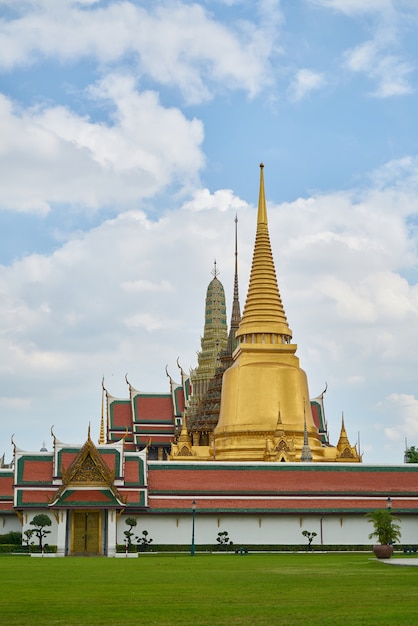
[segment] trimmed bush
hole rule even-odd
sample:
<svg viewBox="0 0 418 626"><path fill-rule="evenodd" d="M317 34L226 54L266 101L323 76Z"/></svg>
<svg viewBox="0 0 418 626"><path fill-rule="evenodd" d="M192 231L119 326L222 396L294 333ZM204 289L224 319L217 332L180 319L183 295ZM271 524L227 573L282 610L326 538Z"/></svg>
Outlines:
<svg viewBox="0 0 418 626"><path fill-rule="evenodd" d="M14 544L0 544L0 553L17 553L21 554L36 553L40 553L39 546L35 545L25 546ZM44 553L57 553L57 545L48 545L48 544L44 546Z"/></svg>
<svg viewBox="0 0 418 626"><path fill-rule="evenodd" d="M11 532L1 535L0 536L0 544L6 544L21 545L22 541L22 533L15 531L9 531Z"/></svg>

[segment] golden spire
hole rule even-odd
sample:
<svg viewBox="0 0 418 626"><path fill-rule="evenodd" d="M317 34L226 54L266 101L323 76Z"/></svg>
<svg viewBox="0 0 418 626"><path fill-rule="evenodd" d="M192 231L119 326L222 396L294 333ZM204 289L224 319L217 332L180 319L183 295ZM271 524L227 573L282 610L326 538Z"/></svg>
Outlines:
<svg viewBox="0 0 418 626"><path fill-rule="evenodd" d="M103 375L102 382L102 407L101 416L100 429L98 445L104 445L105 443L105 429L104 424L105 416L104 418L105 412L105 392L104 381L104 377Z"/></svg>
<svg viewBox="0 0 418 626"><path fill-rule="evenodd" d="M278 343L289 343L293 334L288 325L284 309L279 292L269 237L267 214L264 185L264 165L260 164L260 185L256 237L248 293L242 318L236 337L250 336L257 334L268 334L281 336ZM249 337L246 341L253 341Z"/></svg>
<svg viewBox="0 0 418 626"><path fill-rule="evenodd" d="M342 419L340 435L339 440L337 446L338 449L343 449L344 446L350 446L350 443L346 432L344 420L344 414L342 411Z"/></svg>
<svg viewBox="0 0 418 626"><path fill-rule="evenodd" d="M232 356L232 354L236 346L236 335L241 318L239 298L238 271L238 250L237 229L238 219L236 214L235 219L235 265L234 280L233 299L231 316L230 329L228 339L228 350Z"/></svg>

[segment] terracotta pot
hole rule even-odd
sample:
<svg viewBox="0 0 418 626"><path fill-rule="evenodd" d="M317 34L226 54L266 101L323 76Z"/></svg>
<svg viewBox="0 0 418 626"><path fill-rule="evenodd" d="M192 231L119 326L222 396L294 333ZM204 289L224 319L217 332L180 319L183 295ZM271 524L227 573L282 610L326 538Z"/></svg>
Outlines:
<svg viewBox="0 0 418 626"><path fill-rule="evenodd" d="M383 545L379 544L375 544L377 545L374 545L373 549L375 556L379 559L387 559L391 557L393 553L393 545L387 544Z"/></svg>

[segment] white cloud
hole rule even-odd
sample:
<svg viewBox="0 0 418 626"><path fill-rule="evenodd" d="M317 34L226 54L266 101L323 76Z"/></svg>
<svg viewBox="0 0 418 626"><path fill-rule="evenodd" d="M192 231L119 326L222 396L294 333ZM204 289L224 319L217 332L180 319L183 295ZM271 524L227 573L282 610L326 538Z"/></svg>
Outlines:
<svg viewBox="0 0 418 626"><path fill-rule="evenodd" d="M304 68L299 70L298 70L290 86L289 91L291 99L296 102L302 100L306 97L313 91L318 89L323 86L326 82L322 74L314 72L308 69Z"/></svg>
<svg viewBox="0 0 418 626"><path fill-rule="evenodd" d="M202 123L195 119L189 120L177 108L163 108L154 92L136 92L132 79L112 74L98 83L92 91L94 97L114 107L112 123L96 122L78 115L64 107L36 108L25 110L20 109L4 96L0 96L0 132L2 139L0 150L0 207L8 209L46 213L55 202L99 209L104 206L115 205L122 209L133 205L142 199L152 196L179 180L179 187L189 185L196 180L204 161L201 145L203 138Z"/></svg>
<svg viewBox="0 0 418 626"><path fill-rule="evenodd" d="M233 194L232 190L217 190L212 195L208 189L199 189L195 191L191 200L184 203L183 208L195 211L209 210L216 208L219 210L224 211L231 209L238 210L242 207L247 204Z"/></svg>
<svg viewBox="0 0 418 626"><path fill-rule="evenodd" d="M316 0L308 0L313 4L338 11L348 15L365 14L363 13L385 12L392 11L394 5L392 0Z"/></svg>
<svg viewBox="0 0 418 626"><path fill-rule="evenodd" d="M352 19L357 19L360 24L367 24L367 30L372 33L370 39L346 50L343 56L344 60L344 67L353 72L365 75L376 86L369 94L379 99L409 94L413 91L412 80L412 74L415 68L415 60L409 59L407 55L402 49L402 36L410 27L411 21L418 18L418 7L417 3L397 2L390 0L309 0L312 4L341 13Z"/></svg>
<svg viewBox="0 0 418 626"><path fill-rule="evenodd" d="M410 394L392 393L385 398L379 405L379 409L386 414L390 407L391 413L396 415L395 425L384 428L385 435L391 442L410 437L413 442L418 438L418 399L414 396Z"/></svg>
<svg viewBox="0 0 418 626"><path fill-rule="evenodd" d="M386 54L383 45L379 45L376 41L369 41L347 52L346 55L346 65L351 71L365 74L376 83L376 89L370 94L376 97L381 98L403 95L411 93L413 89L409 79L414 69L414 66L397 55L391 54Z"/></svg>
<svg viewBox="0 0 418 626"><path fill-rule="evenodd" d="M179 88L187 102L201 102L211 98L213 89L242 89L251 96L256 95L271 77L269 58L275 46L276 33L271 19L258 25L248 21L225 25L218 21L199 4L162 2L147 4L143 7L133 2L125 1L102 6L92 4L85 9L77 2L30 2L20 4L17 8L20 17L12 21L0 23L0 48L2 52L0 63L4 69L32 64L46 57L66 63L77 61L86 57L93 58L100 64L121 64L130 54L136 62L138 75L146 75L158 83ZM264 8L270 16L278 10L275 3L268 2Z"/></svg>

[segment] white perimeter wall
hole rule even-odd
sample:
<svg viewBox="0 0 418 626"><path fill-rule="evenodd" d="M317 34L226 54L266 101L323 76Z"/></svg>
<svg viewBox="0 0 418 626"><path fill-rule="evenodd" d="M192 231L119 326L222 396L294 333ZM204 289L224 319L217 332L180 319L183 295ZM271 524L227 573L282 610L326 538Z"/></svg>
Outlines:
<svg viewBox="0 0 418 626"><path fill-rule="evenodd" d="M227 531L234 545L293 544L303 544L307 541L302 535L303 530L317 533L312 545L340 545L371 544L375 542L367 538L373 527L363 515L245 515L208 515L197 512L195 518L195 545L203 544L216 545L216 539L219 532ZM123 533L128 527L125 522L127 517L133 517L138 521L133 533L141 538L143 529L149 532L148 538L153 538L153 544L174 544L187 545L191 543L192 527L192 514L188 515L122 515L117 522L117 543L123 544L125 537ZM25 514L23 529L17 516L13 515L0 515L0 535L12 531L22 532L28 528L33 529L29 522L42 510ZM418 510L416 515L401 516L401 544L418 545ZM65 527L65 520L60 520L63 529L60 534L55 517L49 514L53 525L47 529L52 531L44 541L50 544L63 543L63 537L59 537Z"/></svg>
<svg viewBox="0 0 418 626"><path fill-rule="evenodd" d="M197 514L195 518L195 544L215 544L219 532L227 531L231 540L236 545L256 544L303 544L307 542L301 531L317 532L312 545L328 544L341 545L365 544L369 545L376 542L367 538L373 527L363 515L302 515L218 515ZM131 530L141 538L142 530L147 530L154 544L179 544L186 545L191 543L192 529L192 514L188 515L130 515L137 520L137 526ZM418 545L418 511L416 515L401 516L401 543ZM118 519L117 542L123 544L125 538L123 532L129 528L125 523L126 515Z"/></svg>
<svg viewBox="0 0 418 626"><path fill-rule="evenodd" d="M17 532L22 532L22 526L16 514L4 514L0 516L0 534L6 534L12 531Z"/></svg>

